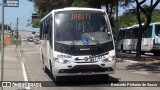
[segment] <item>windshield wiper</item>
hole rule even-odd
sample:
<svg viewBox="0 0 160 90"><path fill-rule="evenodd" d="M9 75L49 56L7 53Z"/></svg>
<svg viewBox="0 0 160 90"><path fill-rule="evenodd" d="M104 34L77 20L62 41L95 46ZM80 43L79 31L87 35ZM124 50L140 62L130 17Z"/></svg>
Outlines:
<svg viewBox="0 0 160 90"><path fill-rule="evenodd" d="M96 41L95 42L98 48L98 50L102 50L101 44L100 43L95 33L93 36L93 34L89 34L91 38L92 41ZM95 40L93 40L94 37Z"/></svg>
<svg viewBox="0 0 160 90"><path fill-rule="evenodd" d="M76 49L75 48L75 43L73 39L70 46L71 51L72 50Z"/></svg>
<svg viewBox="0 0 160 90"><path fill-rule="evenodd" d="M93 36L95 35L89 33L89 35L92 41L93 41L97 44L95 45L99 45L100 44L98 39L96 38L98 37L94 37L97 35Z"/></svg>
<svg viewBox="0 0 160 90"><path fill-rule="evenodd" d="M74 42L75 35L75 31L73 31L73 35L71 45L70 44L70 49L73 50L75 49L75 40Z"/></svg>

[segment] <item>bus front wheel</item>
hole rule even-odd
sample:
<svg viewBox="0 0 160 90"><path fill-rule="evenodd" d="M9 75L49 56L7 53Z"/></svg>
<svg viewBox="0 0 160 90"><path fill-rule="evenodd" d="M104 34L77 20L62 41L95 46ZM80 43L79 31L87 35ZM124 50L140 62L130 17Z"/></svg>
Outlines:
<svg viewBox="0 0 160 90"><path fill-rule="evenodd" d="M56 83L60 83L62 80L63 82L62 77L63 76L54 76L54 82Z"/></svg>

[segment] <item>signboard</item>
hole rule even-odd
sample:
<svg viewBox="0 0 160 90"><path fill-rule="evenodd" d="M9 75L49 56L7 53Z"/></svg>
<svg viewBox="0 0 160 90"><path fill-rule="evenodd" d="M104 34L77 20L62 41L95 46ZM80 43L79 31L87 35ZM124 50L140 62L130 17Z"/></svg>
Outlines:
<svg viewBox="0 0 160 90"><path fill-rule="evenodd" d="M4 7L18 7L19 5L19 0L4 0Z"/></svg>

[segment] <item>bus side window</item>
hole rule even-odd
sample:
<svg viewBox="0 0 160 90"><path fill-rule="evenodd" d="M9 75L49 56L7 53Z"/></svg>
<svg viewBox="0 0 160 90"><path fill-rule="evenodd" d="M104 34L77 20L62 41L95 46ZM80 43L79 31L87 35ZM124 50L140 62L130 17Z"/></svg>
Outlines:
<svg viewBox="0 0 160 90"><path fill-rule="evenodd" d="M49 21L48 30L48 38L51 48L53 47L52 40L52 20Z"/></svg>

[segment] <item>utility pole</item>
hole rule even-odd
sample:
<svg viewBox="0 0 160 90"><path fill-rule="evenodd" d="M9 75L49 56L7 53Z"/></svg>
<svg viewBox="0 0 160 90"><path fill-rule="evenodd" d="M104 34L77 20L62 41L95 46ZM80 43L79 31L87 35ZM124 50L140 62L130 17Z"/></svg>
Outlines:
<svg viewBox="0 0 160 90"><path fill-rule="evenodd" d="M18 36L19 38L18 33L18 17L17 19L17 26L16 37L16 49L18 45Z"/></svg>
<svg viewBox="0 0 160 90"><path fill-rule="evenodd" d="M11 28L12 23L10 21L10 37L13 37L12 26Z"/></svg>
<svg viewBox="0 0 160 90"><path fill-rule="evenodd" d="M4 67L4 0L2 0L2 5L1 3L2 9L2 18L1 16L2 20L2 24L1 29L2 30L1 35L1 81L3 81ZM0 89L3 90L3 87Z"/></svg>
<svg viewBox="0 0 160 90"><path fill-rule="evenodd" d="M12 23L10 21L10 30L12 30L11 27Z"/></svg>

